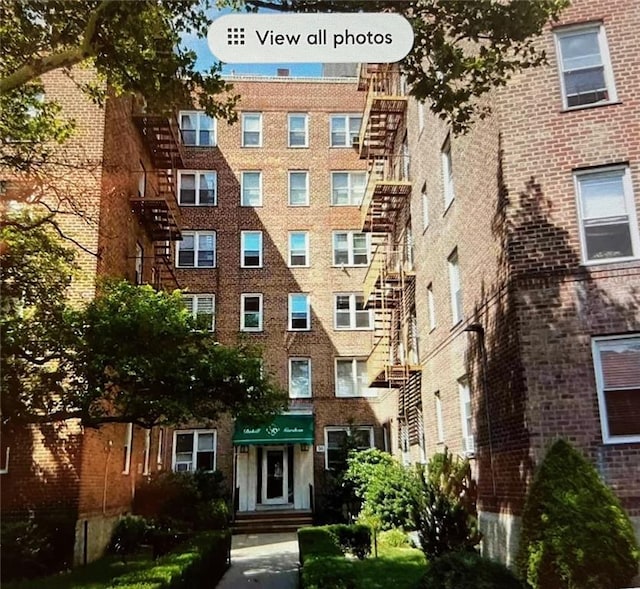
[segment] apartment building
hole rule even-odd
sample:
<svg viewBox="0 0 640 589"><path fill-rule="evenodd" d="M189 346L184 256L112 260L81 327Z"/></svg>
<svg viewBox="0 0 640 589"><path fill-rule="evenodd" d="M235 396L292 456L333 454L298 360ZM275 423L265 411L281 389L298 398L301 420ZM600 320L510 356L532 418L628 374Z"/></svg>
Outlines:
<svg viewBox="0 0 640 589"><path fill-rule="evenodd" d="M631 0L600 2L577 0L539 40L550 58L547 66L521 72L504 88L491 94L492 117L476 123L467 135L455 136L422 105L405 97L401 80L390 66L368 64L361 69L359 85L368 95L359 141L360 156L369 162L370 175L362 207L364 231L371 234L376 246L364 286L366 304L382 318L368 362L370 378L399 388L399 415L393 434L395 451L407 461L419 461L446 446L455 453L470 456L479 491L479 506L484 552L510 563L517 549L520 513L535 468L554 439L564 436L588 457L631 515L640 536L640 375L640 237L637 229L640 206L640 111L638 99L636 35L640 14Z"/></svg>

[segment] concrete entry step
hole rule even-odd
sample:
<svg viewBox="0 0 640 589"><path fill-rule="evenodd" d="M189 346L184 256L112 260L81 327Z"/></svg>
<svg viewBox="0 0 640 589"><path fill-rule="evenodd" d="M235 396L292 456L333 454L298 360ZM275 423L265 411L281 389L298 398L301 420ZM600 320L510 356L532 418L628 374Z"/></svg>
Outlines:
<svg viewBox="0 0 640 589"><path fill-rule="evenodd" d="M300 528L312 525L313 520L312 513L307 510L303 511L291 510L271 510L269 511L241 512L236 514L232 529L233 534L283 533L286 532L295 532Z"/></svg>

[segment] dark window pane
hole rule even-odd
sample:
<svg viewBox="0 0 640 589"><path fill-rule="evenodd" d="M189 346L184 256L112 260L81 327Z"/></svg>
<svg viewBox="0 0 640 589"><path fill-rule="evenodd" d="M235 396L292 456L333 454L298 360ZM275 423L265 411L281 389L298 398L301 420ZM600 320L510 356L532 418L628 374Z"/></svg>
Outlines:
<svg viewBox="0 0 640 589"><path fill-rule="evenodd" d="M212 451L203 452L201 451L197 453L197 457L196 470L205 470L210 471L214 470L214 461L215 453Z"/></svg>
<svg viewBox="0 0 640 589"><path fill-rule="evenodd" d="M189 454L193 452L193 440L194 434L190 433L188 434L176 434L176 454L181 453L189 453Z"/></svg>
<svg viewBox="0 0 640 589"><path fill-rule="evenodd" d="M180 193L180 204L195 204L196 200L196 189L181 188Z"/></svg>
<svg viewBox="0 0 640 589"><path fill-rule="evenodd" d="M194 266L195 255L193 250L189 250L185 251L181 250L180 249L178 258L180 266Z"/></svg>
<svg viewBox="0 0 640 589"><path fill-rule="evenodd" d="M215 190L211 189L200 189L200 204L211 205L215 204Z"/></svg>
<svg viewBox="0 0 640 589"><path fill-rule="evenodd" d="M182 135L183 143L186 145L196 145L196 131L194 130L183 129L182 131Z"/></svg>
<svg viewBox="0 0 640 589"><path fill-rule="evenodd" d="M605 391L605 397L609 434L613 436L621 436L636 435L640 434L640 388L630 389L631 390Z"/></svg>
<svg viewBox="0 0 640 589"><path fill-rule="evenodd" d="M565 84L567 95L576 95L606 90L606 84L604 78L604 67L598 67L570 72L565 73Z"/></svg>
<svg viewBox="0 0 640 589"><path fill-rule="evenodd" d="M587 249L587 256L589 260L625 257L631 257L633 253L629 224L625 222L623 223L611 224L595 226L591 225L585 226L585 234Z"/></svg>

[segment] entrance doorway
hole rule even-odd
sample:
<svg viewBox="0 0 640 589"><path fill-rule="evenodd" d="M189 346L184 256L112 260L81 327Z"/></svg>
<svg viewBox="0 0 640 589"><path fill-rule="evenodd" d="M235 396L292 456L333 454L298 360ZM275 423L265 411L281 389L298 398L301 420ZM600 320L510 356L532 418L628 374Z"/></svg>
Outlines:
<svg viewBox="0 0 640 589"><path fill-rule="evenodd" d="M276 447L271 446L263 448L262 467L262 504L288 504L288 451L287 447Z"/></svg>

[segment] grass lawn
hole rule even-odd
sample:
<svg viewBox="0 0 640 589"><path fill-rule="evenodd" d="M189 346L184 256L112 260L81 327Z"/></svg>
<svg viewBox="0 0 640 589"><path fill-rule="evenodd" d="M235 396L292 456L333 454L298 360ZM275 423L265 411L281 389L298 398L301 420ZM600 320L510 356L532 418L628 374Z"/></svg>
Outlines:
<svg viewBox="0 0 640 589"><path fill-rule="evenodd" d="M424 554L420 550L411 548L398 548L379 546L378 551L378 559L372 556L362 561L352 561L358 589L387 589L391 586L395 589L416 589L419 585L420 580L425 573L426 561Z"/></svg>

